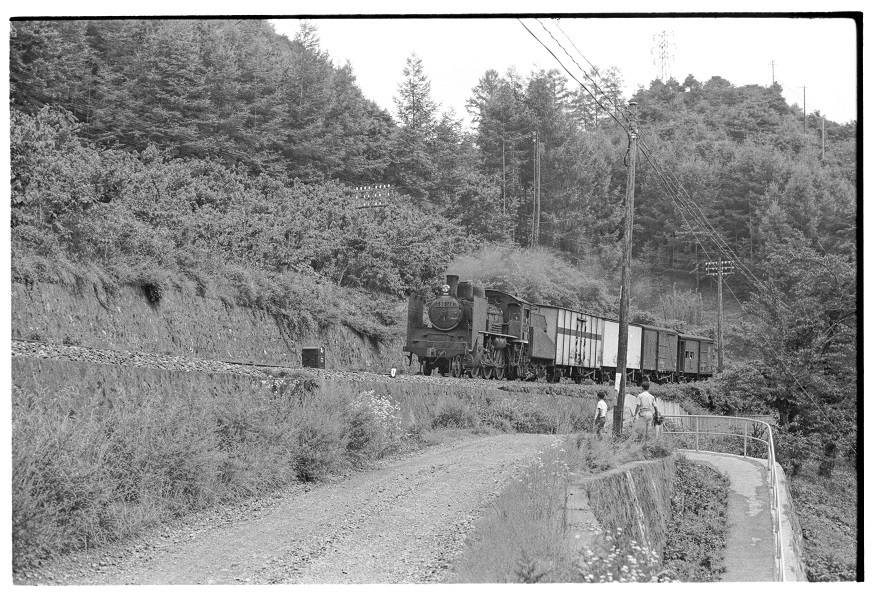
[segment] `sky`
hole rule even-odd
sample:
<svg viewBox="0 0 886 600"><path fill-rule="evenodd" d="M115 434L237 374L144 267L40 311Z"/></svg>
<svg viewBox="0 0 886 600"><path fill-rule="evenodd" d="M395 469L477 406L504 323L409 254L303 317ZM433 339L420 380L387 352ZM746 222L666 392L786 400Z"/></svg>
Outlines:
<svg viewBox="0 0 886 600"><path fill-rule="evenodd" d="M590 70L582 55L601 71L613 66L622 70L626 97L656 78L658 71L653 53L655 34L668 33L671 76L682 83L689 73L702 82L717 74L735 85L771 85L773 77L782 85L787 102L802 107L805 89L807 113L818 110L833 121L843 123L857 118L856 26L850 18L563 18L558 21L528 17L521 21L564 62L566 68L579 78L582 73L544 29L542 24L553 34L585 70ZM510 66L526 76L535 68L564 70L539 41L535 40L517 18L328 19L314 19L321 47L338 66L350 61L358 84L366 96L394 114L394 98L407 57L413 52L421 59L431 84L432 98L444 108L451 107L468 122L465 102L485 71L493 68L503 75ZM271 20L277 31L290 37L299 30L299 20Z"/></svg>

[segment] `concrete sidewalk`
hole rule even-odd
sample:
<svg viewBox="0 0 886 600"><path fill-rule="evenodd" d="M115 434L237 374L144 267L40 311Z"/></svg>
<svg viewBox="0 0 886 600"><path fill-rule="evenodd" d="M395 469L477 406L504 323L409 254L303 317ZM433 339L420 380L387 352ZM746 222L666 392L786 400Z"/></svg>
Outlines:
<svg viewBox="0 0 886 600"><path fill-rule="evenodd" d="M771 582L776 580L776 558L774 529L770 504L767 464L765 460L730 455L680 450L680 454L693 461L706 464L729 476L730 480L727 510L728 527L724 561L725 571L721 581L728 582L750 581L759 582Z"/></svg>

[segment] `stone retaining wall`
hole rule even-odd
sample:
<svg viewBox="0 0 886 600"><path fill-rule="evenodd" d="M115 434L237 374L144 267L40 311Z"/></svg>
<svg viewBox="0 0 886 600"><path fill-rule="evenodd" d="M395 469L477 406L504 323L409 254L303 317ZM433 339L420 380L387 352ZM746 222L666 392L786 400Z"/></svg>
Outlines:
<svg viewBox="0 0 886 600"><path fill-rule="evenodd" d="M593 547L607 531L614 534L619 527L625 537L653 550L661 556L666 540L666 527L670 514L670 501L676 474L675 458L671 456L663 459L629 463L607 472L591 476L573 477L568 486L565 515L568 537L576 549L586 546Z"/></svg>

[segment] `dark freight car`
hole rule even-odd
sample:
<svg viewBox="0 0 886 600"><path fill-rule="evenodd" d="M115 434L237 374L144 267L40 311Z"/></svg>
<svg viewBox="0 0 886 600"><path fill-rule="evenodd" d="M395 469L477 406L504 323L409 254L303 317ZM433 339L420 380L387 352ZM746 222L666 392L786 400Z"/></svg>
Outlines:
<svg viewBox="0 0 886 600"><path fill-rule="evenodd" d="M678 346L678 376L680 380L693 380L710 376L713 371L712 357L713 353L713 340L705 337L680 334Z"/></svg>
<svg viewBox="0 0 886 600"><path fill-rule="evenodd" d="M643 325L642 356L642 369L645 376L659 383L673 381L678 369L678 332L667 329Z"/></svg>

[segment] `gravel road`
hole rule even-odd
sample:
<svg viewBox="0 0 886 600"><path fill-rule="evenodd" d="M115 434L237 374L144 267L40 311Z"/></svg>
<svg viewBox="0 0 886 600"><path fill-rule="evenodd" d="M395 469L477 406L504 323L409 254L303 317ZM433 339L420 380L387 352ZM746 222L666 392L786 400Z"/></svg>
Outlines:
<svg viewBox="0 0 886 600"><path fill-rule="evenodd" d="M462 549L475 520L527 460L555 440L553 435L497 435L486 437L463 436L387 462L343 480L322 485L291 488L274 497L208 511L150 533L129 543L109 546L97 553L78 552L30 572L15 574L16 584L254 584L327 583L440 583Z"/></svg>

